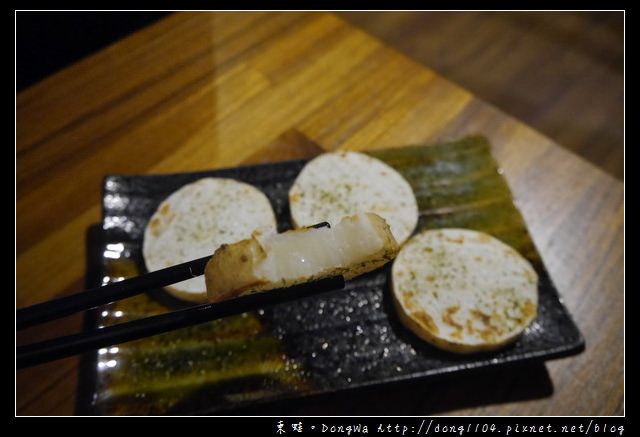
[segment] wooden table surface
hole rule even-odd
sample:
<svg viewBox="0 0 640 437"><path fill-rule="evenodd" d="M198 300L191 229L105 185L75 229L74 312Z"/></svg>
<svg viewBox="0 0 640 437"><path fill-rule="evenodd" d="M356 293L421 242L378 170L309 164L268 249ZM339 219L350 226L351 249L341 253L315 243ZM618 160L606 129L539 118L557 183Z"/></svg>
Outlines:
<svg viewBox="0 0 640 437"><path fill-rule="evenodd" d="M478 133L489 139L540 252L563 299L586 340L586 351L574 356L478 376L467 375L436 382L420 381L309 399L288 407L286 414L343 415L624 415L624 184L567 151L534 130L327 12L179 12L77 63L16 96L16 308L84 290L87 271L87 233L101 218L101 186L104 175L184 172L314 156L325 150L345 149L364 150L456 139ZM74 415L78 384L78 359L73 357L16 371L16 415ZM15 333L17 344L81 330L81 315ZM267 405L251 414L284 414Z"/></svg>

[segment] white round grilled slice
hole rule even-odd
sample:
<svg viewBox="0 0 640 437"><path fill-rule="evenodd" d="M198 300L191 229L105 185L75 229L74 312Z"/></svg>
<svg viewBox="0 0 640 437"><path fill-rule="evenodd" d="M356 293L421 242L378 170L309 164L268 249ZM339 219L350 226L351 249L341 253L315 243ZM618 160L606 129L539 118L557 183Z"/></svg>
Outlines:
<svg viewBox="0 0 640 437"><path fill-rule="evenodd" d="M243 294L287 287L315 280L341 275L349 279L380 267L393 259L397 254L399 247L385 220L376 214L368 213L344 218L331 227L307 228L296 229L280 233L263 233L257 232L250 238L234 244L222 245L208 262L204 271L210 300L214 302L229 299Z"/></svg>
<svg viewBox="0 0 640 437"><path fill-rule="evenodd" d="M442 349L459 353L469 353L496 349L515 341L536 317L538 301L538 283L537 274L531 264L514 249L488 234L471 230L450 228L424 231L413 236L403 247L394 261L392 268L392 293L395 307L403 324L424 340Z"/></svg>
<svg viewBox="0 0 640 437"><path fill-rule="evenodd" d="M295 227L302 227L325 221L335 225L342 217L369 212L377 214L387 221L398 244L402 244L412 233L417 225L418 209L414 192L404 177L393 168L380 160L360 152L340 151L320 155L308 162L298 175L289 191L289 200L292 220Z"/></svg>
<svg viewBox="0 0 640 437"><path fill-rule="evenodd" d="M254 231L262 229L268 232L274 232L277 226L275 214L269 201L264 193L252 185L231 179L210 177L201 179L186 185L174 192L163 201L151 218L145 230L142 251L147 270L153 271L210 255L221 245L236 242L250 237ZM203 275L165 287L167 291L181 299L194 302L207 302L207 296L205 280Z"/></svg>

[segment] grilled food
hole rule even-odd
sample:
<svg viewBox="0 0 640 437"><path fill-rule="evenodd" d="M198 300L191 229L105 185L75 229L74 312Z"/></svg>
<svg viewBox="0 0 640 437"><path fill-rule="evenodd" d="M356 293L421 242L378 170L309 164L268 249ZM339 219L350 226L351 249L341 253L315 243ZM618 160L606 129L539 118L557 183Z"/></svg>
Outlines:
<svg viewBox="0 0 640 437"><path fill-rule="evenodd" d="M516 251L495 238L485 233L464 229L440 229L423 231L411 238L400 251L392 266L392 295L400 320L419 337L440 348L459 353L469 353L496 349L515 341L536 316L538 299L537 274L529 262Z"/></svg>
<svg viewBox="0 0 640 437"><path fill-rule="evenodd" d="M280 288L338 275L343 275L347 280L379 267L396 257L398 245L385 220L373 213L366 213L344 218L330 227L304 228L278 233L254 233L252 237L233 244L223 245L217 250L207 264L205 274L208 296L211 301L220 301L248 293Z"/></svg>
<svg viewBox="0 0 640 437"><path fill-rule="evenodd" d="M321 154L308 162L298 175L289 191L289 199L292 221L296 227L303 227L326 221L335 225L342 217L370 212L375 213L387 221L398 244L403 244L415 229L418 218L418 208L414 193L411 187L401 174L385 163L364 153L343 151Z"/></svg>
<svg viewBox="0 0 640 437"><path fill-rule="evenodd" d="M260 190L251 185L231 179L210 177L201 179L186 185L174 192L163 201L149 221L145 230L142 250L147 269L153 271L209 255L222 244L234 243L250 237L255 230L260 229L273 233L276 229L276 217L269 200ZM167 291L181 299L194 302L207 302L206 286L204 277L200 276L165 287Z"/></svg>

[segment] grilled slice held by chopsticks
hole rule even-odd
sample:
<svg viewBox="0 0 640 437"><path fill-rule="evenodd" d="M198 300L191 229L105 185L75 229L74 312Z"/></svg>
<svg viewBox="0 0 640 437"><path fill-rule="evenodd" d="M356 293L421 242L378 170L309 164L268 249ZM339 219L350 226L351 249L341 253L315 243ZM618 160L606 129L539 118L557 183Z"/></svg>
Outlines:
<svg viewBox="0 0 640 437"><path fill-rule="evenodd" d="M341 275L347 280L380 267L395 258L399 247L386 221L375 213L365 213L343 218L340 222L322 227L311 227L287 231L282 233L261 234L256 232L252 237L233 244L221 245L208 262L205 269L205 278L208 296L212 302L221 301L244 294L291 286L328 277Z"/></svg>

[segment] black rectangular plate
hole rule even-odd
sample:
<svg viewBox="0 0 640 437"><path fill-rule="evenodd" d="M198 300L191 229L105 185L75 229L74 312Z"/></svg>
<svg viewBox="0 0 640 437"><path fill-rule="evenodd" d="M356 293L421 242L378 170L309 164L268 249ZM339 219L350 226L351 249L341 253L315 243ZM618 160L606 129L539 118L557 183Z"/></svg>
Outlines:
<svg viewBox="0 0 640 437"><path fill-rule="evenodd" d="M389 265L348 282L347 288L131 342L84 355L79 414L106 415L215 414L248 405L418 378L435 378L469 370L488 368L514 363L563 357L582 352L585 342L563 303L534 245L485 138L471 137L449 143L413 146L368 152L399 170L414 188L421 212L418 228L463 227L486 231L516 248L530 260L540 275L538 317L515 343L497 352L461 356L439 350L412 336L397 320L389 294ZM227 177L250 183L263 191L273 204L280 232L291 228L287 193L294 180L307 161L299 160L199 172L157 175L110 175L104 179L102 227L99 231L98 252L89 257L97 265L92 286L145 272L141 246L145 225L161 201L179 187L204 177ZM86 325L92 328L182 308L188 304L175 300L162 290L153 291L112 304L87 314Z"/></svg>

